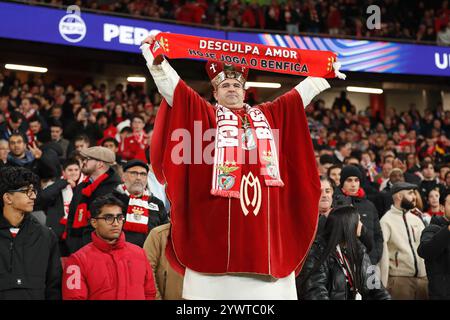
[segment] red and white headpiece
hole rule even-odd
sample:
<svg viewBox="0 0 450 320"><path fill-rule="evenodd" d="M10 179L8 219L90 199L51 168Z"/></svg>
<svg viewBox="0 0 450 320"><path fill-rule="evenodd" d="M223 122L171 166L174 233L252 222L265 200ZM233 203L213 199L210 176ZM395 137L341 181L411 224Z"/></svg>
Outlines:
<svg viewBox="0 0 450 320"><path fill-rule="evenodd" d="M243 85L245 84L247 76L248 76L249 68L232 64L228 64L214 61L208 61L206 65L206 70L211 81L214 87L216 87L222 82L227 79L235 79L239 81Z"/></svg>

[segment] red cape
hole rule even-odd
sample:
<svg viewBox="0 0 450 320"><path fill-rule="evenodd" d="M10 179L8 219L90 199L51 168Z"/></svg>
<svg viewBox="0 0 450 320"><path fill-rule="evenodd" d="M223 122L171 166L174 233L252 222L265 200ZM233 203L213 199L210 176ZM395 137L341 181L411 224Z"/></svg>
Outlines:
<svg viewBox="0 0 450 320"><path fill-rule="evenodd" d="M163 100L156 119L151 146L151 162L156 177L162 183L167 182L167 194L171 204L172 241L173 248L167 250L169 262L176 262L195 271L214 274L239 273L269 274L277 278L285 277L294 271L299 272L315 236L318 216L318 203L320 195L320 184L310 135L302 101L298 92L294 89L283 95L274 101L257 106L265 115L272 129L279 129L279 161L281 177L285 187L266 187L262 179L263 196L261 213L256 216L251 214L244 216L240 207L239 199L231 199L210 195L213 164L175 164L171 158L173 151L179 150L180 138L171 137L175 129L177 133L190 132L194 137L194 121L201 121L202 127L200 134L210 128L216 128L215 109L181 80L175 89L173 107ZM205 149L211 142L207 141L200 142L201 136L197 135L192 140L192 149L199 148ZM190 157L193 163L193 151Z"/></svg>

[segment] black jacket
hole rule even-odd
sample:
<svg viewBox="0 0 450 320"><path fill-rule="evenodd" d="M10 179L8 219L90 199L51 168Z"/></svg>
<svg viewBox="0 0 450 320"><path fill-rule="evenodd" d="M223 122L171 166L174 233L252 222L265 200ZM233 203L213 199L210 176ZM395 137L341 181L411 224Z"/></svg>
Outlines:
<svg viewBox="0 0 450 320"><path fill-rule="evenodd" d="M443 217L433 216L429 225L423 231L421 237L421 242L418 248L418 253L425 261L426 270L429 283L429 295L430 299L441 299L450 300L450 232L448 228L450 222Z"/></svg>
<svg viewBox="0 0 450 320"><path fill-rule="evenodd" d="M331 254L317 270L302 284L304 277L312 270L316 263L320 258L325 249L326 244L324 239L319 236L313 244L311 248L306 261L298 278L296 279L297 285L298 298L302 300L353 300L354 298L352 293L348 287L345 275L341 267L335 254ZM360 244L359 249L362 257L361 264L362 281L364 285L361 294L363 300L389 300L391 297L379 279L375 282L375 272L370 270L372 264L365 250L364 246ZM369 289L371 283L375 288Z"/></svg>
<svg viewBox="0 0 450 320"><path fill-rule="evenodd" d="M391 194L392 183L388 182L388 183L385 189L378 193L375 197L373 202L376 208L379 215L379 219L381 219L384 214L390 209L393 203L392 192Z"/></svg>
<svg viewBox="0 0 450 320"><path fill-rule="evenodd" d="M158 198L152 195L151 196L148 201L150 205L148 227L148 233L155 227L169 222L167 213L164 206L163 202ZM129 231L124 231L127 241L142 247L146 239L148 234L140 233ZM114 189L113 195L120 199L127 207L129 200L129 196ZM159 208L156 210L152 209L155 205Z"/></svg>
<svg viewBox="0 0 450 320"><path fill-rule="evenodd" d="M60 223L61 218L63 218L64 214L64 205L63 200L62 191L68 184L67 180L61 179L57 179L54 183L43 190L39 193L35 205L35 210L42 210L46 215L46 225L54 231L59 241L59 245L61 256L68 256L69 252L67 248L66 241L62 239L62 235L65 230L65 226Z"/></svg>
<svg viewBox="0 0 450 320"><path fill-rule="evenodd" d="M360 215L361 222L367 230L368 236L373 237L371 242L373 245L372 249L368 253L372 264L377 264L380 260L382 255L383 247L383 236L380 224L377 210L373 203L365 197L360 198L353 196L348 196L347 198L352 205L357 208ZM334 198L343 196L342 191L338 188L335 193Z"/></svg>
<svg viewBox="0 0 450 320"><path fill-rule="evenodd" d="M64 215L64 206L63 202L62 191L68 184L67 180L62 179L58 179L51 185L46 188L40 192L35 205L35 210L43 210L47 217L46 221L46 225L50 227L55 233L59 239L65 230L64 225L60 224L60 220Z"/></svg>
<svg viewBox="0 0 450 320"><path fill-rule="evenodd" d="M73 223L77 207L81 200L82 196L82 189L86 187L89 183L82 182L75 188L71 204L70 205L67 226L68 232L66 242L70 253L74 253L83 246L91 241L91 236L92 228L89 223L87 227L76 229L72 228ZM111 193L121 182L120 178L114 170L111 167L108 172L108 178L101 183L92 194L87 203L88 209L90 212L92 202L98 197Z"/></svg>
<svg viewBox="0 0 450 320"><path fill-rule="evenodd" d="M47 227L42 225L31 215L26 215L17 235L14 239L9 230L11 226L7 220L0 213L0 300L10 299L19 300L52 300L61 299L61 289L62 267L60 261L60 257L57 238L53 231Z"/></svg>

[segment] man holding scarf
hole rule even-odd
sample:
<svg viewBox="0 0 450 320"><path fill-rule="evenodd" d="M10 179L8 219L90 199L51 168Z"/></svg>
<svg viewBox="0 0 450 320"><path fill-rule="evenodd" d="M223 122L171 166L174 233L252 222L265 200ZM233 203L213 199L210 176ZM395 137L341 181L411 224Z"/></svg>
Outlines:
<svg viewBox="0 0 450 320"><path fill-rule="evenodd" d="M147 187L147 177L149 169L147 164L139 160L132 160L123 165L123 184L121 184L113 191L113 195L123 202L126 206L126 220L124 224L123 229L127 241L136 245L142 247L150 230L157 226L168 222L168 216L162 201L153 195Z"/></svg>
<svg viewBox="0 0 450 320"><path fill-rule="evenodd" d="M214 96L218 103L214 106L208 103L182 81L176 72L161 55L153 56L150 49L156 37L150 35L141 47L149 69L163 99L156 121L152 141L151 158L156 177L161 182L167 182L167 193L171 203L172 234L166 250L167 257L176 270L184 269L183 299L296 299L295 275L301 268L316 231L320 184L304 109L317 94L330 87L326 79L309 77L294 88L274 101L253 107L244 103L247 68L209 61L206 68L214 88ZM186 142L192 149L180 149L188 131L196 140Z"/></svg>
<svg viewBox="0 0 450 320"><path fill-rule="evenodd" d="M66 243L70 253L73 253L92 240L90 238L93 228L89 226L91 203L98 197L112 192L121 182L120 178L111 166L115 163L115 154L110 150L104 147L97 146L88 148L80 152L81 156L83 157L81 171L86 177L83 182L78 185L73 192L73 197L69 209L69 213L67 221L67 236Z"/></svg>

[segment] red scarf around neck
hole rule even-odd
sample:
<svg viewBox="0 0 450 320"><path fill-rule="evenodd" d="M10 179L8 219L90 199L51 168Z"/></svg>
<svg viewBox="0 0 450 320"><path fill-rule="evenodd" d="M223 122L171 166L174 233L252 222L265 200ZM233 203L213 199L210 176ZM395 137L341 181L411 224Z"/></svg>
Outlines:
<svg viewBox="0 0 450 320"><path fill-rule="evenodd" d="M161 54L174 59L181 58L202 59L230 63L259 70L288 74L329 78L345 76L333 68L333 64L337 58L336 54L330 51L312 50L304 50L300 49L271 46L249 43L217 39L192 36L180 34L162 32L156 35L156 40L149 49L154 57L156 57Z"/></svg>
<svg viewBox="0 0 450 320"><path fill-rule="evenodd" d="M106 180L110 176L106 173L104 173L91 183L82 189L82 196L76 210L72 228L76 229L86 227L91 216L90 212L88 208L88 201L94 192L102 182ZM89 177L85 177L87 178L82 183L89 183Z"/></svg>
<svg viewBox="0 0 450 320"><path fill-rule="evenodd" d="M356 194L351 194L347 192L343 189L341 189L344 195L347 196L351 196L359 198L364 198L365 196L365 191L361 188L360 187Z"/></svg>

